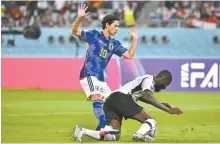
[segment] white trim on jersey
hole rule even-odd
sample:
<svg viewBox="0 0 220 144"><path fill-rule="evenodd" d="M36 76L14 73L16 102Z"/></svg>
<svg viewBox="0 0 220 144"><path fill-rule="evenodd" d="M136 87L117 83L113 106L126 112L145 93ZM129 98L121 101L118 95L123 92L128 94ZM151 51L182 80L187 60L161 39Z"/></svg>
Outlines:
<svg viewBox="0 0 220 144"><path fill-rule="evenodd" d="M155 83L153 79L153 75L145 75L143 76L137 77L136 79L126 84L119 89L115 91L117 91L127 94L131 94L134 99L136 100L143 95L140 94L141 91L148 90L152 92L154 92L154 85Z"/></svg>

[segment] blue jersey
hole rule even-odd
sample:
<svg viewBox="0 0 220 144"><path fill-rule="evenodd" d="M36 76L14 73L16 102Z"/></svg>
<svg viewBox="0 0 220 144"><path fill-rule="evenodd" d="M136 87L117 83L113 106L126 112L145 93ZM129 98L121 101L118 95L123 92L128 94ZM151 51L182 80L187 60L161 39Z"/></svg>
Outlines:
<svg viewBox="0 0 220 144"><path fill-rule="evenodd" d="M116 40L111 38L107 39L106 38L103 33L96 30L91 30L87 31L83 30L81 32L81 38L86 41L89 45L86 56L83 68L81 69L80 76L81 79L85 77L92 76L98 77L96 78L99 79L97 80L104 81L104 69L105 69L113 54L115 54L121 57L123 53L127 51L127 49L122 46L120 42Z"/></svg>

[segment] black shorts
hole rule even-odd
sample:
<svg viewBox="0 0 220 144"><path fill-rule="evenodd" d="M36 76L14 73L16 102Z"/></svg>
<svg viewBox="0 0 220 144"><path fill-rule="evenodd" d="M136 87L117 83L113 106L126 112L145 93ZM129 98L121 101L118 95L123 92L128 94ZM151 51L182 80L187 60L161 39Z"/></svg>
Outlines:
<svg viewBox="0 0 220 144"><path fill-rule="evenodd" d="M122 93L123 92L114 92L109 96L105 102L103 107L106 115L106 118L107 124L110 124L111 120L115 118L120 119L122 122L122 117L124 117L126 119L131 118L142 111L143 109L143 107L139 106L133 99L131 95Z"/></svg>

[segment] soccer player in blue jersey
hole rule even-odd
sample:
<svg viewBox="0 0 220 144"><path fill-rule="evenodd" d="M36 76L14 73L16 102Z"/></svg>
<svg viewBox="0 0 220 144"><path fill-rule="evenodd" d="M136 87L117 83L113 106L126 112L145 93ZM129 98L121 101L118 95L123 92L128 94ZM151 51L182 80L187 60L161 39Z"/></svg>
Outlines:
<svg viewBox="0 0 220 144"><path fill-rule="evenodd" d="M113 36L117 33L119 25L119 18L113 14L109 14L105 16L102 20L102 27L103 31L98 31L94 29L90 30L80 30L79 27L80 23L84 16L86 16L89 12L85 13L88 7L84 4L78 7L78 15L72 27L72 34L77 36L82 39L86 41L89 45L86 56L85 61L80 73L80 83L87 96L87 99L93 102L93 111L95 115L99 121L100 130L102 134L115 133L119 133L119 130L116 130L106 124L105 114L103 110L102 104L112 91L104 80L104 71L113 54L129 59L133 58L136 50L136 46L138 37L137 33L134 27L130 28L130 35L132 40L130 49L128 50L122 46L120 42L110 37L112 34Z"/></svg>

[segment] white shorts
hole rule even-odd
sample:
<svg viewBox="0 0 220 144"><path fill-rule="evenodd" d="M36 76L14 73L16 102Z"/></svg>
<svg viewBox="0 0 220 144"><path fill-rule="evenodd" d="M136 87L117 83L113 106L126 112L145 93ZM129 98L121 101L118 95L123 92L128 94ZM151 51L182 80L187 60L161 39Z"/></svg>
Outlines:
<svg viewBox="0 0 220 144"><path fill-rule="evenodd" d="M85 93L86 93L87 99L89 99L91 95L95 95L98 94L102 96L103 96L103 103L104 103L107 97L111 94L111 90L107 84L106 82L99 81L96 77L92 76L88 76L90 77L85 77L84 79L80 80L80 83Z"/></svg>

